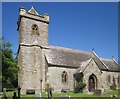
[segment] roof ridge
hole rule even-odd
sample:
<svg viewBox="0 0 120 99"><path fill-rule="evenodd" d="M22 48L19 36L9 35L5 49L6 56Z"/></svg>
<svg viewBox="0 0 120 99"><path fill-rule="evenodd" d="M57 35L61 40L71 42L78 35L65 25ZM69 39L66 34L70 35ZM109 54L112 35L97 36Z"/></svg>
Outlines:
<svg viewBox="0 0 120 99"><path fill-rule="evenodd" d="M113 58L112 60L119 66L119 63Z"/></svg>
<svg viewBox="0 0 120 99"><path fill-rule="evenodd" d="M106 58L100 58L101 60L112 61L112 59Z"/></svg>
<svg viewBox="0 0 120 99"><path fill-rule="evenodd" d="M90 56L91 52L81 50L69 48L59 46L55 46L49 45L50 48L54 48L66 51L70 50L69 51L78 53L82 52L86 54L89 54Z"/></svg>

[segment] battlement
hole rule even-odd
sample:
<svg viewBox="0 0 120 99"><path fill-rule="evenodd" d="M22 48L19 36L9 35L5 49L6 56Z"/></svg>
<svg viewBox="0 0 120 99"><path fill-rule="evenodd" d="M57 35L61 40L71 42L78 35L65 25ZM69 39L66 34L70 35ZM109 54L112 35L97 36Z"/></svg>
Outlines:
<svg viewBox="0 0 120 99"><path fill-rule="evenodd" d="M19 30L19 26L21 18L24 17L34 20L41 21L46 23L49 24L49 15L45 13L43 16L39 14L38 13L32 6L31 9L29 11L25 11L27 10L23 7L20 7L19 12L19 18L17 24L18 24L18 28Z"/></svg>

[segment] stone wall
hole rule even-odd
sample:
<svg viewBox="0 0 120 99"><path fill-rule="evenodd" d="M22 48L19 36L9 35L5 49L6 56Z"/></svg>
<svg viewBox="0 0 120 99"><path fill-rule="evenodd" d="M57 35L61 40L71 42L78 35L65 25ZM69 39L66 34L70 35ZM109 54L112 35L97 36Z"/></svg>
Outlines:
<svg viewBox="0 0 120 99"><path fill-rule="evenodd" d="M45 92L45 88L47 83L46 84L47 80L47 77L48 65L47 61L44 54L44 49L42 49L42 91Z"/></svg>
<svg viewBox="0 0 120 99"><path fill-rule="evenodd" d="M117 80L118 76L118 72L114 72L102 71L99 69L97 65L94 61L93 59L91 62L90 60L90 64L89 62L88 67L87 65L83 73L84 75L84 82L86 83L86 87L84 88L84 92L89 92L88 88L89 90L89 78L91 74L94 74L96 76L97 80L96 85L96 89L101 89L102 91L103 92L107 90L110 90L110 87L113 82L113 77L115 77L115 81L118 89L118 84ZM108 79L108 75L112 76L111 77L111 82L109 83Z"/></svg>
<svg viewBox="0 0 120 99"><path fill-rule="evenodd" d="M97 79L97 82L102 82L100 81L101 77L101 71L100 70L93 60L90 61L90 62L86 67L83 73L84 77L83 80L86 84L86 86L84 90L85 92L89 92L88 87L89 89L89 78L91 74L93 74L98 78L100 79ZM101 88L102 84L101 86L101 83L97 83L97 87L96 85L97 89Z"/></svg>
<svg viewBox="0 0 120 99"><path fill-rule="evenodd" d="M22 89L22 93L25 93L27 89L35 89L36 91L40 91L41 87L40 84L41 86L42 72L42 63L41 65L42 61L41 63L42 56L40 47L35 46L33 47L21 46L20 49L18 58L20 59L18 59L19 71L18 77L19 85L20 85Z"/></svg>
<svg viewBox="0 0 120 99"><path fill-rule="evenodd" d="M105 86L105 90L109 90L111 85L113 84L113 79L115 79L116 89L120 89L120 85L119 87L120 82L118 82L118 72L111 72L103 71L103 76L105 81L106 79L106 84L103 86ZM108 76L110 76L110 83L108 80Z"/></svg>
<svg viewBox="0 0 120 99"><path fill-rule="evenodd" d="M75 73L76 69L71 68L57 67L48 67L48 71L47 75L48 79L47 77L48 80L47 81L48 85L49 83L50 85L54 90L54 91L59 92L61 92L61 89L70 89L72 92L74 88L74 81L73 74ZM65 83L62 82L62 76L61 76L63 71L66 71L68 75L68 81Z"/></svg>
<svg viewBox="0 0 120 99"><path fill-rule="evenodd" d="M48 24L40 21L35 20L28 18L22 17L21 20L19 29L18 33L19 31L19 44L32 45L47 46L48 44ZM39 30L37 31L39 31L39 35L32 35L32 25L33 25L36 24L37 25Z"/></svg>

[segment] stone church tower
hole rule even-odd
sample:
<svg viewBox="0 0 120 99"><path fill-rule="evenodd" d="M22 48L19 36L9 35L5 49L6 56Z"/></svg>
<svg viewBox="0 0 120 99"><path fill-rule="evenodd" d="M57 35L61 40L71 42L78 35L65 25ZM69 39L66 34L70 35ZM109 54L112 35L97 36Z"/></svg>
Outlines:
<svg viewBox="0 0 120 99"><path fill-rule="evenodd" d="M18 26L19 40L18 59L19 70L18 77L18 84L22 89L22 93L26 93L27 90L31 90L40 91L45 88L45 67L45 58L42 52L42 47L47 48L48 44L48 32L49 16L46 14L42 16L38 14L34 8L32 7L27 13L26 9L21 7L20 10L18 22Z"/></svg>

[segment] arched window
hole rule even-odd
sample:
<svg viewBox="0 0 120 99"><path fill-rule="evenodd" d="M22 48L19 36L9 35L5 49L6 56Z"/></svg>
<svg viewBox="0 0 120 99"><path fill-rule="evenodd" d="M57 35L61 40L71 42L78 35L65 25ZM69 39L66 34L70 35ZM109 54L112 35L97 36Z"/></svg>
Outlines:
<svg viewBox="0 0 120 99"><path fill-rule="evenodd" d="M62 73L62 82L67 82L67 73L68 72L64 71Z"/></svg>
<svg viewBox="0 0 120 99"><path fill-rule="evenodd" d="M113 83L115 83L115 77L113 75Z"/></svg>
<svg viewBox="0 0 120 99"><path fill-rule="evenodd" d="M108 75L108 82L111 83L111 77L112 76Z"/></svg>
<svg viewBox="0 0 120 99"><path fill-rule="evenodd" d="M37 35L39 35L39 30L37 25L35 24L33 25L32 26L32 34Z"/></svg>
<svg viewBox="0 0 120 99"><path fill-rule="evenodd" d="M118 78L117 82L120 83L120 76L118 76L118 77L117 80Z"/></svg>

